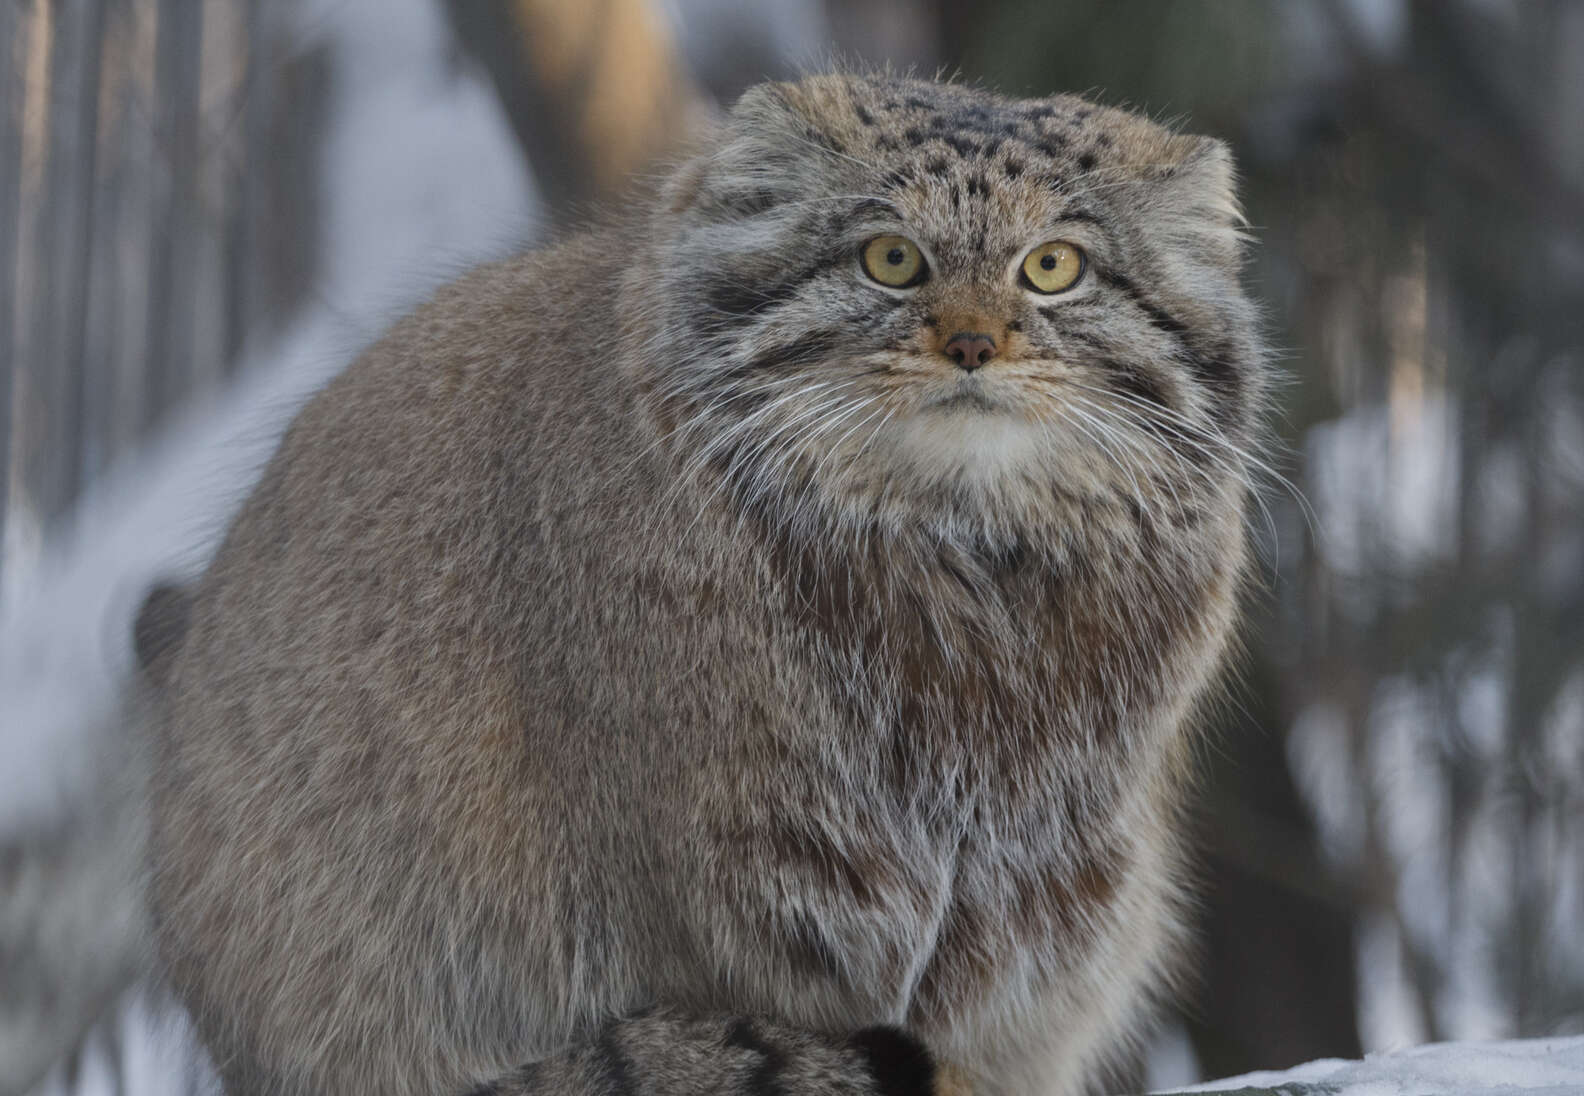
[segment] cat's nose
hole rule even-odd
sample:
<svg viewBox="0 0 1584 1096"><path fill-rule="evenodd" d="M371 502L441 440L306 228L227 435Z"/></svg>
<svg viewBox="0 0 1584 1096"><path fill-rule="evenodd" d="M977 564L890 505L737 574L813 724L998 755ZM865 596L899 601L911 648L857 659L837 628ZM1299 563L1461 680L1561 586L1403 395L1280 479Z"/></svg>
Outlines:
<svg viewBox="0 0 1584 1096"><path fill-rule="evenodd" d="M955 363L957 367L967 372L972 372L982 366L996 355L996 344L990 336L982 333L964 333L958 332L950 338L943 349L943 353Z"/></svg>

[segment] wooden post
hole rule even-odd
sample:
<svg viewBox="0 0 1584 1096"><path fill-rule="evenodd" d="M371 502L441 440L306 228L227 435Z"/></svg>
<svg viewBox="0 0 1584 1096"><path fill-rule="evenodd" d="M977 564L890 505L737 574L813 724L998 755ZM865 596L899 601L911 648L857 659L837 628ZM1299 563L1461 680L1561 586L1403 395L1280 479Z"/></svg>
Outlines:
<svg viewBox="0 0 1584 1096"><path fill-rule="evenodd" d="M669 31L647 0L451 0L445 6L460 39L487 67L547 203L556 211L621 190L632 176L660 156L674 153L708 107L676 53Z"/></svg>
<svg viewBox="0 0 1584 1096"><path fill-rule="evenodd" d="M147 343L147 382L142 425L146 429L177 400L192 377L194 263L190 208L193 202L198 149L202 6L192 0L160 0L156 50L156 147L163 159L164 170L155 172L157 194L151 249Z"/></svg>
<svg viewBox="0 0 1584 1096"><path fill-rule="evenodd" d="M61 395L56 443L60 448L60 477L50 517L57 517L85 488L87 392L91 374L98 377L100 370L90 368L85 352L90 300L91 251L94 243L98 136L98 113L106 8L106 0L72 0L60 8L70 19L58 28L58 41L71 41L69 70L60 73L59 86L71 88L69 100L56 103L62 139L54 150L61 189L57 211L61 219L54 236L60 262L54 324L60 348Z"/></svg>
<svg viewBox="0 0 1584 1096"><path fill-rule="evenodd" d="M21 3L0 2L0 575L4 574L8 509L12 492L13 383L17 360L17 251L21 177L21 115L23 103L23 51L28 40L27 27L28 9Z"/></svg>

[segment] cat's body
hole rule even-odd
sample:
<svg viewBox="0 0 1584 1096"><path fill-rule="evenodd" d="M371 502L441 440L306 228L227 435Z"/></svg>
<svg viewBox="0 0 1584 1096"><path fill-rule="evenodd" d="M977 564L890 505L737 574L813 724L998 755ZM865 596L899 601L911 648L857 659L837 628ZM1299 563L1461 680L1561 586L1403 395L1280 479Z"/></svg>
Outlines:
<svg viewBox="0 0 1584 1096"><path fill-rule="evenodd" d="M945 1091L941 1061L983 1093L1073 1092L1135 1023L1178 951L1178 818L1188 766L1187 717L1221 658L1243 569L1245 477L1217 436L1246 445L1260 364L1237 266L1227 166L1219 148L1074 99L1021 104L923 82L827 77L749 94L721 137L630 219L467 277L393 329L297 419L199 589L182 647L165 670L169 715L157 745L154 891L164 958L233 1092L508 1093ZM1033 243L1081 237L1089 268L1070 294L1040 297L1008 273ZM901 289L866 283L855 251L868 237L906 230L930 255L928 281ZM1136 437L1040 410L1066 375L1068 397L1133 415ZM971 372L942 355L952 334L989 329L995 356ZM1160 223L1128 224L1124 172L1139 210Z"/></svg>

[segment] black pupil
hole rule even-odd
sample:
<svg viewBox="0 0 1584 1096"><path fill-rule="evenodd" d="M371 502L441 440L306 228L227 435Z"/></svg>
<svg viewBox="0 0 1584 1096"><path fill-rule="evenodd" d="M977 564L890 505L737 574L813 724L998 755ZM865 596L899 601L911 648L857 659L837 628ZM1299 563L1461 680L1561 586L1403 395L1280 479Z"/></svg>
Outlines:
<svg viewBox="0 0 1584 1096"><path fill-rule="evenodd" d="M1053 270L1057 264L1057 260L1054 254L1047 254L1040 259L1040 266L1047 271Z"/></svg>
<svg viewBox="0 0 1584 1096"><path fill-rule="evenodd" d="M886 260L888 264L895 266L901 266L906 257L904 249L900 247L893 247L886 253Z"/></svg>

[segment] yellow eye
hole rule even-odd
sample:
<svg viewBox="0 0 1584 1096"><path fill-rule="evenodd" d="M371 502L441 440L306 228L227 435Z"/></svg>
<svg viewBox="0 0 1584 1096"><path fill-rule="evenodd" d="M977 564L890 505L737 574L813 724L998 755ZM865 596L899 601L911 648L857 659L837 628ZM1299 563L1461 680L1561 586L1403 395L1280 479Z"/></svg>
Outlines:
<svg viewBox="0 0 1584 1096"><path fill-rule="evenodd" d="M1060 293L1074 286L1083 275L1086 265L1085 255L1076 245L1063 241L1053 241L1038 246L1026 256L1022 267L1025 278L1036 291L1046 294Z"/></svg>
<svg viewBox="0 0 1584 1096"><path fill-rule="evenodd" d="M886 235L875 238L864 245L861 252L861 259L865 272L876 282L891 288L905 288L922 282L926 271L926 265L922 254L916 244L905 237L897 235Z"/></svg>

